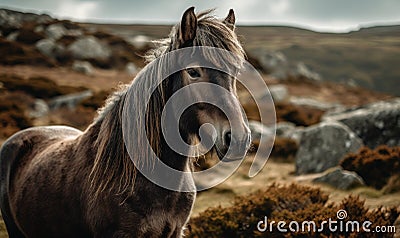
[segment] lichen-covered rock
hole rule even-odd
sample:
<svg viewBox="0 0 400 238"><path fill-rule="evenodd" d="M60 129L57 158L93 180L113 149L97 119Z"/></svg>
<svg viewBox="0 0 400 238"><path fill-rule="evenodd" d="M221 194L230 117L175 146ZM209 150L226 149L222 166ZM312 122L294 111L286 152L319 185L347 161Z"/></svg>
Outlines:
<svg viewBox="0 0 400 238"><path fill-rule="evenodd" d="M50 39L57 40L59 39L66 34L67 30L65 28L62 24L58 23L59 24L54 24L50 25L45 29L45 33L48 38Z"/></svg>
<svg viewBox="0 0 400 238"><path fill-rule="evenodd" d="M385 144L389 146L400 146L400 99L396 99L391 101L374 103L361 108L334 114L324 117L324 121L338 121L346 125L362 139L365 145L371 148L374 148L380 145Z"/></svg>
<svg viewBox="0 0 400 238"><path fill-rule="evenodd" d="M276 84L278 85L272 85L268 87L271 95L274 101L275 102L279 102L283 101L289 97L289 93L287 88L286 86L281 84Z"/></svg>
<svg viewBox="0 0 400 238"><path fill-rule="evenodd" d="M318 183L322 183L327 184L335 188L340 188L338 189L346 190L351 189L357 187L364 186L365 184L363 180L357 173L349 171L344 170L341 168L336 168L323 174L322 176L314 179L313 182Z"/></svg>
<svg viewBox="0 0 400 238"><path fill-rule="evenodd" d="M74 42L70 45L69 44L68 50L72 55L74 58L79 59L88 59L103 60L107 60L111 55L111 50L109 46L103 42L101 42L98 38L91 36L86 36L81 38L80 38Z"/></svg>
<svg viewBox="0 0 400 238"><path fill-rule="evenodd" d="M300 174L317 173L322 172L329 168L338 166L341 159L347 154L351 152L356 152L363 144L362 140L349 129L348 127L341 123L335 122L327 122L306 128L302 132L299 149L296 155L296 173Z"/></svg>
<svg viewBox="0 0 400 238"><path fill-rule="evenodd" d="M82 73L88 75L92 75L94 70L92 65L87 61L74 61L72 67L72 68L74 71Z"/></svg>

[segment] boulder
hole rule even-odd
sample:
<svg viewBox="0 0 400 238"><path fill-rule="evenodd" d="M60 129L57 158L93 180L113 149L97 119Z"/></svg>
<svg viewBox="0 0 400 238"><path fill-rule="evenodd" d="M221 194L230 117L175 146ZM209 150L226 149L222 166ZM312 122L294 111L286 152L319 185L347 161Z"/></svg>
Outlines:
<svg viewBox="0 0 400 238"><path fill-rule="evenodd" d="M357 152L363 145L362 140L344 124L336 122L325 122L304 129L301 134L299 149L296 155L296 174L302 174L317 173L322 172L329 168L338 166L341 159L347 154L351 152Z"/></svg>
<svg viewBox="0 0 400 238"><path fill-rule="evenodd" d="M76 93L75 93L63 95L55 97L48 101L48 105L50 110L55 110L64 106L68 107L70 109L74 109L84 100L93 96L93 95L92 91L88 90L85 91Z"/></svg>
<svg viewBox="0 0 400 238"><path fill-rule="evenodd" d="M54 50L56 46L56 44L54 40L50 39L43 39L39 41L35 44L36 49L44 55L48 56L49 57L54 57Z"/></svg>
<svg viewBox="0 0 400 238"><path fill-rule="evenodd" d="M276 135L282 137L289 137L290 134L296 129L296 125L294 123L288 122L280 122L276 124Z"/></svg>
<svg viewBox="0 0 400 238"><path fill-rule="evenodd" d="M309 79L317 81L320 81L321 79L320 75L312 70L305 64L303 62L299 62L296 67L295 75L298 75L306 78Z"/></svg>
<svg viewBox="0 0 400 238"><path fill-rule="evenodd" d="M34 32L39 33L43 32L44 30L44 26L43 25L39 25L34 28Z"/></svg>
<svg viewBox="0 0 400 238"><path fill-rule="evenodd" d="M271 128L264 125L260 122L251 120L251 121L248 122L250 131L251 131L252 140L257 140L261 138L261 136L266 136L270 137L274 135L274 128Z"/></svg>
<svg viewBox="0 0 400 238"><path fill-rule="evenodd" d="M49 110L49 108L47 104L44 100L40 99L36 99L30 111L29 112L29 116L33 118L39 118L44 116L48 114Z"/></svg>
<svg viewBox="0 0 400 238"><path fill-rule="evenodd" d="M127 73L131 76L133 76L137 74L138 70L137 66L134 63L130 62L126 64L125 69Z"/></svg>
<svg viewBox="0 0 400 238"><path fill-rule="evenodd" d="M83 73L87 75L92 75L94 70L92 65L87 61L74 61L72 67L73 70L77 72Z"/></svg>
<svg viewBox="0 0 400 238"><path fill-rule="evenodd" d="M65 35L67 31L63 25L59 23L57 23L55 24L50 25L45 29L45 33L47 37L47 38L55 40L57 40L64 36Z"/></svg>
<svg viewBox="0 0 400 238"><path fill-rule="evenodd" d="M79 59L88 59L103 60L107 60L111 55L111 51L110 47L106 44L102 42L97 38L93 36L86 36L81 38L80 38L71 44L69 45L68 50L74 58Z"/></svg>
<svg viewBox="0 0 400 238"><path fill-rule="evenodd" d="M330 110L334 110L337 108L343 108L343 105L337 103L333 103L323 102L310 98L303 97L299 97L291 96L289 100L289 102L295 105L302 106L304 106L321 110L325 111Z"/></svg>
<svg viewBox="0 0 400 238"><path fill-rule="evenodd" d="M335 188L341 189L344 190L348 190L357 187L363 186L366 184L363 180L357 173L350 171L343 170L342 168L338 167L339 168L329 170L327 171L321 176L314 179L313 182L318 183L322 183L327 184Z"/></svg>
<svg viewBox="0 0 400 238"><path fill-rule="evenodd" d="M15 28L19 28L23 25L22 24L21 14L14 14L14 11L9 10L5 9L0 9L0 25L4 27Z"/></svg>
<svg viewBox="0 0 400 238"><path fill-rule="evenodd" d="M371 148L374 148L380 145L385 144L389 146L400 146L400 99L396 99L391 101L374 103L357 109L345 111L328 115L323 118L326 121L338 121L348 126L356 135L362 139L365 145Z"/></svg>
<svg viewBox="0 0 400 238"><path fill-rule="evenodd" d="M19 34L19 33L20 32L16 31L11 33L5 38L10 41L15 41L17 38Z"/></svg>
<svg viewBox="0 0 400 238"><path fill-rule="evenodd" d="M49 23L50 22L55 20L50 16L47 14L40 14L42 15L37 15L36 22L36 23L41 24Z"/></svg>
<svg viewBox="0 0 400 238"><path fill-rule="evenodd" d="M257 60L263 69L268 72L275 72L278 70L282 70L280 69L285 68L288 66L288 62L285 56L282 52L276 51L270 51L263 49L265 48L262 48L251 51L251 53Z"/></svg>
<svg viewBox="0 0 400 238"><path fill-rule="evenodd" d="M281 84L276 84L278 85L271 85L268 87L272 97L274 101L275 102L279 102L283 101L288 98L289 94L288 90L286 86Z"/></svg>

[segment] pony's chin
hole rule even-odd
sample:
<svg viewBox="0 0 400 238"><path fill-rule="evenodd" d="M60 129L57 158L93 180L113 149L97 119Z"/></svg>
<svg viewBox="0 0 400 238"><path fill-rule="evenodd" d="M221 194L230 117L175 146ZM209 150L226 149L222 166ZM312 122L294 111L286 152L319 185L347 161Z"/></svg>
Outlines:
<svg viewBox="0 0 400 238"><path fill-rule="evenodd" d="M215 145L214 148L215 151L220 161L228 162L242 160L245 156L228 156L226 153L227 149L220 149L219 147ZM224 151L225 150L225 152L221 152Z"/></svg>

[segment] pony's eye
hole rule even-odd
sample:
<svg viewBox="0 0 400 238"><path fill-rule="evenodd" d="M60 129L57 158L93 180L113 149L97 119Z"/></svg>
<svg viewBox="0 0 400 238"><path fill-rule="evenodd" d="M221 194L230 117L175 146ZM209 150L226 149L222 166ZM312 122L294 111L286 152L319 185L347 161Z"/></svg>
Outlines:
<svg viewBox="0 0 400 238"><path fill-rule="evenodd" d="M188 68L187 70L186 68L186 72L190 75L190 77L194 78L198 78L201 77L200 73L198 72L199 71L193 68Z"/></svg>

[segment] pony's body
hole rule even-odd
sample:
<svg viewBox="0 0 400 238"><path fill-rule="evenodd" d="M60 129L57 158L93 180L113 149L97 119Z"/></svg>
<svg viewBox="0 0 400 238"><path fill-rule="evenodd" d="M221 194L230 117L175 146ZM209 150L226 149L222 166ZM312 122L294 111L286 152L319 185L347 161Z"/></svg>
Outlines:
<svg viewBox="0 0 400 238"><path fill-rule="evenodd" d="M90 182L88 178L95 159L89 155L95 154L95 148L91 148L98 133L98 127L93 126L83 133L73 128L53 126L27 129L16 134L5 143L0 154L1 158L7 158L7 161L2 161L2 176L10 178L10 192L1 191L3 217L9 229L10 237L24 236L21 232L36 237L130 237L132 233L139 237L180 237L182 229L188 218L195 197L195 193L182 193L170 191L157 186L139 174L135 178L135 193L127 198L126 194L108 193L103 193L101 197L94 198L90 188ZM8 207L5 201L9 201L12 197ZM5 168L12 168L8 172Z"/></svg>
<svg viewBox="0 0 400 238"><path fill-rule="evenodd" d="M138 146L136 154L131 158L124 143L122 128L123 117L130 116L123 114L124 104L127 100L127 89L118 92L110 98L96 120L83 132L70 127L55 126L30 128L17 133L5 142L0 151L0 207L10 237L180 237L191 212L195 197L195 192L182 192L169 190L156 185L139 172L132 161L144 161L148 159ZM217 71L195 68L176 73L160 85L157 92L152 96L147 113L142 119L146 122L146 131L150 144L161 161L178 171L190 171L191 165L189 158L174 151L167 145L160 129L160 116L166 100L177 90L190 83L193 76L199 81L209 81L222 86L235 95L235 78ZM223 22L203 14L199 21L194 13L194 9L190 8L184 13L181 23L174 28L171 42L164 52L199 44L217 47L234 52L243 57L243 51L233 32L234 16L232 10ZM214 123L218 130L217 142L218 156L223 157L231 143L241 150L248 150L250 130L242 120L243 115L238 103L227 98L220 98L226 102L231 113L239 116L235 127L239 132L235 138L225 117L218 111L207 105L193 106L180 119L180 131L185 142L189 144L192 135L197 135L199 127L204 123ZM194 183L193 178L188 176L177 179L187 184ZM139 76L134 82L143 83ZM197 39L195 34L201 34ZM135 95L140 99L140 94Z"/></svg>

